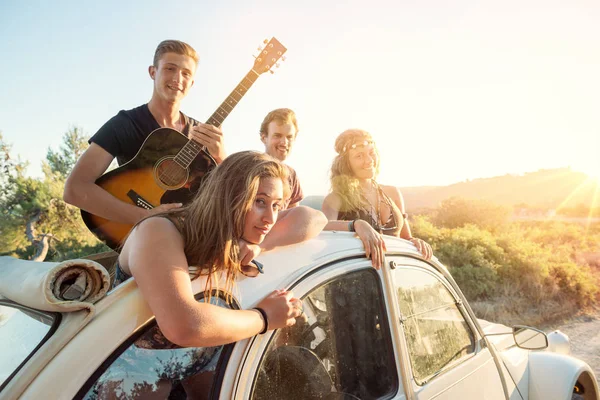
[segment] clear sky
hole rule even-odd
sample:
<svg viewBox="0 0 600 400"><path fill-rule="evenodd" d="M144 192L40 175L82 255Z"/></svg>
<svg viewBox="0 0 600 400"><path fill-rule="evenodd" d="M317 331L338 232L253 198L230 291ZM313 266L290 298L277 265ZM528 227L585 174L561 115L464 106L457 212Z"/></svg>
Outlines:
<svg viewBox="0 0 600 400"><path fill-rule="evenodd" d="M194 87L182 105L182 111L204 122L252 67L257 46L266 38L276 37L288 48L287 59L274 74L263 74L223 125L228 152L263 148L257 132L263 116L273 108L290 107L298 113L300 132L288 163L297 169L306 194L325 194L329 187L328 178L335 136L351 126L372 132L382 156L381 183L400 186L443 185L468 179L566 166L600 175L600 1L578 0L335 1L136 1L34 1L4 0L0 2L0 130L15 152L30 163L29 173L38 177L48 146L59 147L63 133L76 124L90 135L121 109L132 108L150 100L152 84L147 72L156 46L162 39L179 39L189 43L202 55Z"/></svg>

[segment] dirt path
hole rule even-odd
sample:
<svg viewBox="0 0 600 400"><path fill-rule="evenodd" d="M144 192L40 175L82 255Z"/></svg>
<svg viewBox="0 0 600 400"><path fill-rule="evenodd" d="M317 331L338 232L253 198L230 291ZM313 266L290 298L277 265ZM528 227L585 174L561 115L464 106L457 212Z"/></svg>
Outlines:
<svg viewBox="0 0 600 400"><path fill-rule="evenodd" d="M569 336L571 348L571 354L576 357L588 363L593 370L599 383L600 383L600 314L593 316L579 317L566 324L546 330L548 333L555 329L557 329Z"/></svg>

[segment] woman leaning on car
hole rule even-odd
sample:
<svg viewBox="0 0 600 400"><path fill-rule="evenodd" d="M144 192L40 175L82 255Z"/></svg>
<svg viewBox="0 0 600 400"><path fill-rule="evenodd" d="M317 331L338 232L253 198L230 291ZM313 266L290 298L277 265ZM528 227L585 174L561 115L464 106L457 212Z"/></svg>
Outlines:
<svg viewBox="0 0 600 400"><path fill-rule="evenodd" d="M384 260L385 244L381 234L399 237L411 241L427 260L432 256L431 246L423 240L412 237L402 196L397 187L381 185L376 181L379 170L379 155L371 135L364 130L352 129L339 134L335 142L336 156L333 161L331 169L331 193L325 197L322 209L329 221L325 229L354 231L363 242L367 257L370 257L375 268L380 268Z"/></svg>
<svg viewBox="0 0 600 400"><path fill-rule="evenodd" d="M234 310L196 301L190 280L199 275L207 275L206 295L216 288L218 281L226 281L219 288L231 293L236 275L256 273L257 269L250 267L250 261L261 252L279 246L293 244L316 236L327 222L321 212L305 207L281 210L289 193L287 169L275 159L261 153L246 151L231 155L210 174L196 198L189 205L144 219L134 227L124 244L119 257L118 272L134 276L142 295L149 305L163 334L172 342L183 347L202 347L215 346L241 340L269 330L293 325L302 312L300 299L294 298L292 291L277 290L261 301L254 310Z"/></svg>

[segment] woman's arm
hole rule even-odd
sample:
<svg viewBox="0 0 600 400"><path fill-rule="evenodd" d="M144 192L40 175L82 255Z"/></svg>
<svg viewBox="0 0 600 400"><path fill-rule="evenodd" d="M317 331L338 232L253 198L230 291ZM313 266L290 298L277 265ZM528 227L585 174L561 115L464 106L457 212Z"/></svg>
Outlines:
<svg viewBox="0 0 600 400"><path fill-rule="evenodd" d="M259 312L251 310L232 310L209 304L196 302L192 291L182 237L173 224L165 218L150 218L137 226L126 242L120 259L132 273L143 296L152 311L163 334L172 342L181 346L190 347L214 346L229 343L253 336L260 332L264 326L264 322ZM296 317L300 315L297 305L300 300L294 299L292 292L275 292L258 304L267 314L270 329L293 325Z"/></svg>
<svg viewBox="0 0 600 400"><path fill-rule="evenodd" d="M274 225L261 244L251 244L242 239L239 240L240 254L239 253L240 261L242 266L248 266L252 260L259 256L261 252L272 250L277 247L295 244L316 237L327 223L327 220L323 213L306 206L296 206L291 209L289 208L279 213L277 221Z"/></svg>
<svg viewBox="0 0 600 400"><path fill-rule="evenodd" d="M349 221L344 221L338 220L339 212L341 205L341 200L338 195L334 193L331 193L325 197L322 204L322 211L326 217L328 221L324 229L324 230L331 231L333 230L338 231L350 231Z"/></svg>
<svg viewBox="0 0 600 400"><path fill-rule="evenodd" d="M276 223L260 245L261 251L268 251L277 247L289 245L308 240L317 236L323 229L327 223L327 219L323 213L319 211L306 206L299 206L279 212Z"/></svg>
<svg viewBox="0 0 600 400"><path fill-rule="evenodd" d="M334 193L330 193L324 200L322 206L323 212L329 220L324 230L347 231L354 231L361 240L365 249L365 253L366 257L371 259L373 267L377 269L382 267L384 260L384 254L386 250L385 243L381 235L370 226L366 221L358 219L354 221L337 220L341 203L339 196Z"/></svg>

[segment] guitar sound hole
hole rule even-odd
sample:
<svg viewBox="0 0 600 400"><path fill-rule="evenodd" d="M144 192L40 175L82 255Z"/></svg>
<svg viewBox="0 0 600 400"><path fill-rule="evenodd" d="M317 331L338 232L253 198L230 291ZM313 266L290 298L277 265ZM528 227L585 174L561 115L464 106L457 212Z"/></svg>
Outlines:
<svg viewBox="0 0 600 400"><path fill-rule="evenodd" d="M182 167L174 161L173 157L165 157L157 163L154 170L154 174L157 184L162 188L166 190L173 190L184 186L187 181L189 174L188 170Z"/></svg>

